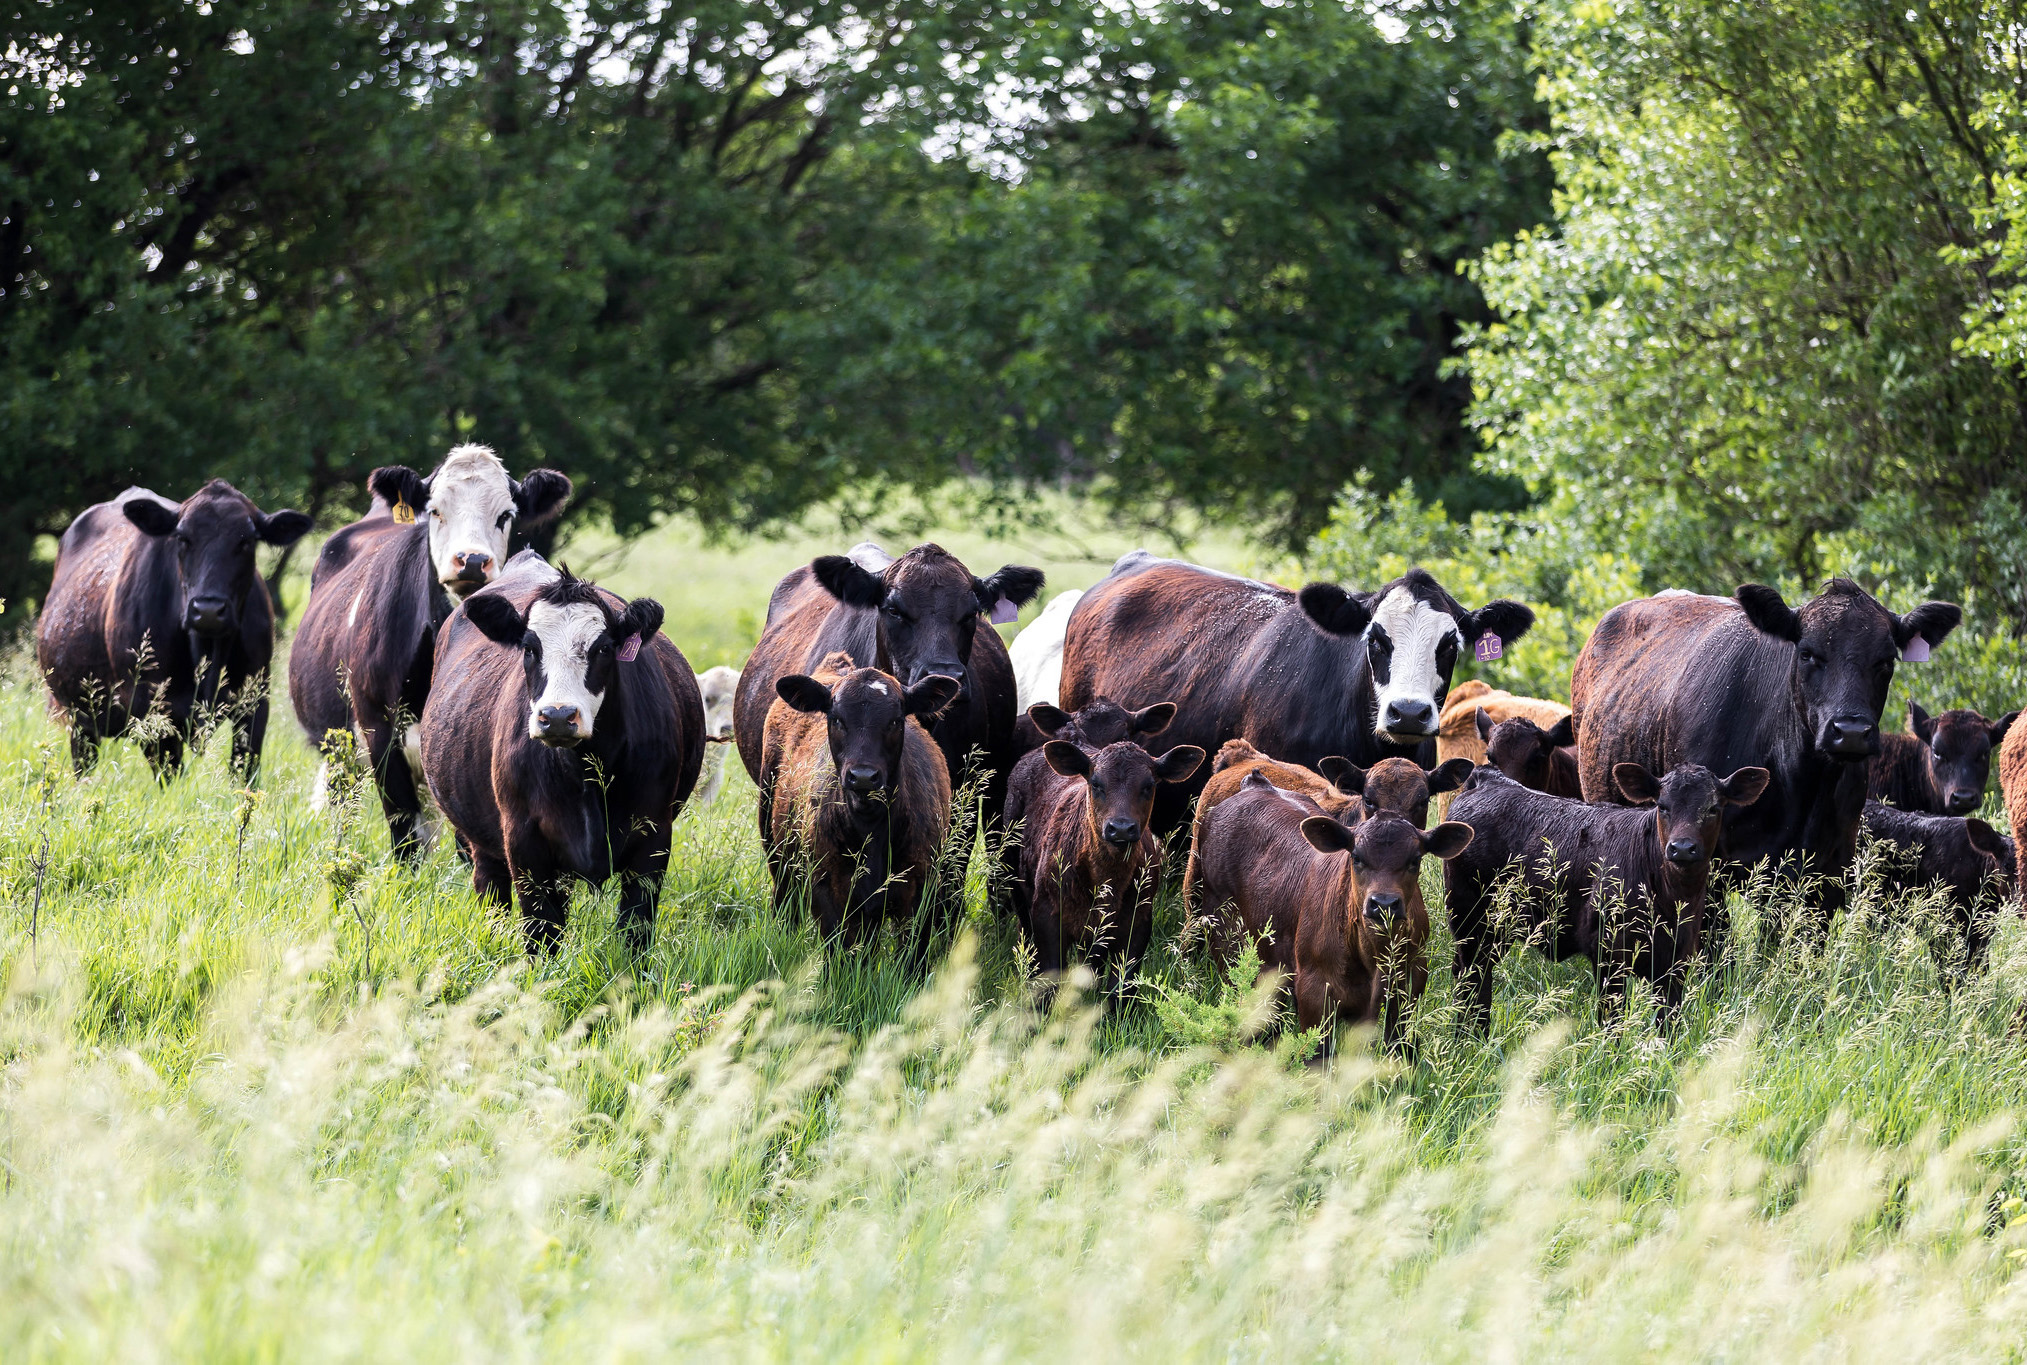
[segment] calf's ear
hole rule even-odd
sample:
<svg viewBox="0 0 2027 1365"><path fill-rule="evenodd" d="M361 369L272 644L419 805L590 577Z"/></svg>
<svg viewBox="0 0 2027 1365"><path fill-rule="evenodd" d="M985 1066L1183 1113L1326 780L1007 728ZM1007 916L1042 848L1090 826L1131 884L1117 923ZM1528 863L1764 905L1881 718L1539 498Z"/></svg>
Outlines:
<svg viewBox="0 0 2027 1365"><path fill-rule="evenodd" d="M413 510L420 511L428 504L429 492L427 484L414 470L405 466L396 465L376 468L367 478L368 492L383 501L391 508L398 503L404 503Z"/></svg>
<svg viewBox="0 0 2027 1365"><path fill-rule="evenodd" d="M530 471L524 480L510 482L510 489L518 519L525 525L538 525L553 518L562 511L573 490L572 481L561 472L544 467Z"/></svg>
<svg viewBox="0 0 2027 1365"><path fill-rule="evenodd" d="M908 714L925 718L933 717L944 710L958 695L962 685L955 679L944 675L930 675L922 679L903 693L903 705Z"/></svg>
<svg viewBox="0 0 2027 1365"><path fill-rule="evenodd" d="M1961 622L1962 610L1956 603L1931 601L1922 604L1904 616L1897 618L1894 630L1894 643L1904 651L1916 637L1923 639L1931 649L1940 645Z"/></svg>
<svg viewBox="0 0 2027 1365"><path fill-rule="evenodd" d="M1488 743L1496 722L1482 706L1474 709L1474 726L1481 743Z"/></svg>
<svg viewBox="0 0 2027 1365"><path fill-rule="evenodd" d="M1615 765L1612 771L1615 783L1626 799L1636 805L1650 804L1658 799L1660 784L1645 767L1637 763L1627 762Z"/></svg>
<svg viewBox="0 0 2027 1365"><path fill-rule="evenodd" d="M1550 747L1560 748L1573 745L1576 741L1573 716L1565 716L1558 721L1556 725L1546 732L1545 741Z"/></svg>
<svg viewBox="0 0 2027 1365"><path fill-rule="evenodd" d="M1064 726L1070 723L1072 719L1071 715L1055 705L1043 702L1038 702L1030 705L1027 712L1029 718L1044 736L1053 736Z"/></svg>
<svg viewBox="0 0 2027 1365"><path fill-rule="evenodd" d="M1178 709L1174 702L1161 702L1129 714L1128 734L1139 736L1151 736L1165 730L1174 719Z"/></svg>
<svg viewBox="0 0 2027 1365"><path fill-rule="evenodd" d="M878 607L884 598L885 586L882 576L870 572L847 556L827 555L813 560L811 566L813 575L822 587L841 602L855 606L870 608Z"/></svg>
<svg viewBox="0 0 2027 1365"><path fill-rule="evenodd" d="M1314 624L1327 633L1340 636L1352 636L1364 631L1371 620L1371 603L1368 595L1353 594L1334 584L1318 582L1307 585L1298 593L1298 606Z"/></svg>
<svg viewBox="0 0 2027 1365"><path fill-rule="evenodd" d="M1503 645L1510 645L1527 633L1536 619L1533 610L1522 603L1509 599L1498 599L1471 613L1463 627L1466 648L1473 647L1478 639L1487 635L1496 635Z"/></svg>
<svg viewBox="0 0 2027 1365"><path fill-rule="evenodd" d="M826 714L831 710L832 696L830 689L816 679L807 675L787 675L777 680L776 691L778 696L793 709L808 714Z"/></svg>
<svg viewBox="0 0 2027 1365"><path fill-rule="evenodd" d="M1045 583L1045 576L1042 570L1028 566L1006 565L987 578L973 581L980 611L990 613L1002 598L1017 608L1027 605L1039 595Z"/></svg>
<svg viewBox="0 0 2027 1365"><path fill-rule="evenodd" d="M1475 766L1469 758L1458 757L1447 760L1429 773L1427 784L1430 795L1437 795L1456 790L1468 780Z"/></svg>
<svg viewBox="0 0 2027 1365"><path fill-rule="evenodd" d="M1745 767L1737 770L1719 783L1720 798L1727 804L1744 806L1753 804L1764 792L1770 782L1770 771L1762 767Z"/></svg>
<svg viewBox="0 0 2027 1365"><path fill-rule="evenodd" d="M2020 714L2018 710L2009 712L1990 724L1988 729L1989 741L1994 749L1998 748Z"/></svg>
<svg viewBox="0 0 2027 1365"><path fill-rule="evenodd" d="M312 529L312 520L308 514L292 509L288 509L270 514L257 514L256 527L260 539L267 544L278 546L291 545Z"/></svg>
<svg viewBox="0 0 2027 1365"><path fill-rule="evenodd" d="M1985 821L1975 818L1966 818L1965 823L1965 833L1973 849L2000 862L2003 867L2005 850L2004 838Z"/></svg>
<svg viewBox="0 0 2027 1365"><path fill-rule="evenodd" d="M1445 860L1453 859L1468 847L1474 836L1474 830L1470 825L1455 821L1447 821L1420 835L1424 853Z"/></svg>
<svg viewBox="0 0 2027 1365"><path fill-rule="evenodd" d="M1910 699L1907 708L1908 731L1925 744L1932 742L1933 737L1934 719L1916 702Z"/></svg>
<svg viewBox="0 0 2027 1365"><path fill-rule="evenodd" d="M634 599L626 605L611 629L617 640L624 642L628 637L637 635L641 643L646 643L661 627L665 618L664 608L657 600L643 597Z"/></svg>
<svg viewBox="0 0 2027 1365"><path fill-rule="evenodd" d="M1155 761L1156 776L1160 781L1170 783L1180 782L1191 776L1198 768L1205 757L1205 752L1201 747L1190 745L1180 745L1170 750Z"/></svg>
<svg viewBox="0 0 2027 1365"><path fill-rule="evenodd" d="M1762 584L1750 583L1738 587L1735 597L1752 624L1762 632L1791 643L1799 642L1802 628L1800 615L1785 604L1778 590Z"/></svg>
<svg viewBox="0 0 2027 1365"><path fill-rule="evenodd" d="M1327 816L1313 816L1302 820L1300 831L1307 842L1314 848L1323 853L1335 853L1347 851L1352 847L1354 836L1351 830Z"/></svg>
<svg viewBox="0 0 2027 1365"><path fill-rule="evenodd" d="M1362 795L1366 776L1366 771L1342 756L1331 756L1323 759L1318 765L1318 771L1337 790L1347 795L1355 796Z"/></svg>
<svg viewBox="0 0 2027 1365"><path fill-rule="evenodd" d="M122 509L128 520L146 534L157 537L173 533L179 521L179 512L163 506L152 498L137 497L124 503Z"/></svg>
<svg viewBox="0 0 2027 1365"><path fill-rule="evenodd" d="M1052 740L1043 747L1044 760L1053 771L1067 777L1089 777L1093 767L1090 756L1075 744L1067 741Z"/></svg>
<svg viewBox="0 0 2027 1365"><path fill-rule="evenodd" d="M479 594L467 600L461 608L472 623L491 640L504 645L519 646L527 632L527 618L506 598L498 594Z"/></svg>

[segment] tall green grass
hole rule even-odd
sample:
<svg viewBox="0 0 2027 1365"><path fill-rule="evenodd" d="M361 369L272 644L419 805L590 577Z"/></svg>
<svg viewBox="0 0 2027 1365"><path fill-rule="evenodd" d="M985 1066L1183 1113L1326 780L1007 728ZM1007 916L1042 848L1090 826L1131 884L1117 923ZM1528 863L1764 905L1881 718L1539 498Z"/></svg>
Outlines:
<svg viewBox="0 0 2027 1365"><path fill-rule="evenodd" d="M1825 934L1796 928L1793 889L1762 880L1735 895L1726 954L1697 977L1678 1030L1660 1031L1644 994L1618 1024L1599 1025L1589 970L1516 951L1501 965L1491 1039L1461 1034L1439 969L1398 1060L1349 1035L1326 1064L1240 1041L1260 1005L1216 981L1165 896L1143 996L1111 1010L1064 991L1044 1014L974 866L959 946L925 983L904 969L893 946L829 957L799 917L772 909L748 785L735 770L718 805L683 816L652 951L635 961L618 948L611 894L580 892L560 951L533 961L442 845L413 871L389 864L379 816L310 812L311 752L278 721L259 798L238 791L218 740L164 787L124 742L79 783L18 655L0 682L0 1330L9 1358L483 1356L1217 1356L2019 1356L2027 1157L2017 1110L2027 1090L2027 932L2009 919L1983 972L1950 986L1947 925L1932 897L1887 898L1862 870L1855 907Z"/></svg>

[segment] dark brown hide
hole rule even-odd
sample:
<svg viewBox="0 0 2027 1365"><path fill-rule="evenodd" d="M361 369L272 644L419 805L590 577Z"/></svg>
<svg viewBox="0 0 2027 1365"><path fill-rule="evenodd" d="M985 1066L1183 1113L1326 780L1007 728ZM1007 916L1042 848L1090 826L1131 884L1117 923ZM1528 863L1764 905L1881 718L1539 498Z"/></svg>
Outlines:
<svg viewBox="0 0 2027 1365"><path fill-rule="evenodd" d="M1939 883L1948 894L1955 921L1965 937L1968 964L1980 965L1994 929L1993 912L2010 897L2017 873L2014 844L1980 819L1902 811L1875 801L1866 802L1863 822L1873 839L1895 845L1895 853L1883 862L1885 885L1899 891L1919 891Z"/></svg>
<svg viewBox="0 0 2027 1365"><path fill-rule="evenodd" d="M1907 733L1882 733L1880 752L1870 761L1868 796L1903 810L1966 817L1981 805L1990 774L1991 758L2019 714L2016 710L1989 722L1973 710L1952 710L1933 717L1910 700Z"/></svg>

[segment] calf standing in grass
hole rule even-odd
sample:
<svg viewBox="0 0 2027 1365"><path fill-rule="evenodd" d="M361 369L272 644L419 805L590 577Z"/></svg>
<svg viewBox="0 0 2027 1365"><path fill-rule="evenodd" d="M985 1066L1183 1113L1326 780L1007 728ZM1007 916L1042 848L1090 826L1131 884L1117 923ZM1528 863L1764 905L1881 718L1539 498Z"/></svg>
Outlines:
<svg viewBox="0 0 2027 1365"><path fill-rule="evenodd" d="M1700 765L1684 764L1657 781L1642 765L1621 762L1614 771L1619 791L1634 807L1594 805L1531 791L1491 767L1477 768L1450 811L1478 832L1467 854L1445 868L1446 896L1456 954L1456 978L1468 1019L1482 1032L1489 1030L1493 967L1504 948L1490 919L1496 886L1508 869L1518 867L1529 940L1554 960L1581 954L1596 963L1602 977L1601 1010L1612 1011L1621 1000L1629 974L1656 984L1670 1018L1680 1007L1687 961L1700 949L1711 860L1727 806L1749 806L1768 785L1768 770L1747 766L1720 780Z"/></svg>
<svg viewBox="0 0 2027 1365"><path fill-rule="evenodd" d="M767 713L761 753L761 789L771 797L763 827L777 907L792 895L806 866L810 879L812 908L823 936L857 944L870 938L884 918L914 926L912 957L919 965L926 957L934 925L921 902L950 828L952 788L944 756L926 728L958 694L959 683L946 675L930 675L907 687L879 668L854 668L850 654L838 650L823 660L815 675L787 674L774 684L779 698Z"/></svg>
<svg viewBox="0 0 2027 1365"><path fill-rule="evenodd" d="M1903 811L1876 801L1867 801L1864 811L1864 825L1875 840L1889 842L1902 851L1886 870L1886 884L1899 891L1918 891L1939 883L1947 890L1954 916L1965 937L1969 965L1981 963L1993 929L1990 914L1980 913L1979 902L1995 891L2002 899L2016 883L2015 843L1978 819Z"/></svg>
<svg viewBox="0 0 2027 1365"><path fill-rule="evenodd" d="M1476 714L1476 726L1484 747L1484 761L1527 788L1560 797L1580 800L1582 795L1571 720L1566 715L1545 731L1529 718L1517 715L1494 723L1490 713L1481 709Z"/></svg>
<svg viewBox="0 0 2027 1365"><path fill-rule="evenodd" d="M1994 749L1999 748L2020 712L2013 711L1990 723L1973 710L1951 710L1932 717L1916 702L1908 702L1908 733L1887 733L1880 735L1880 751L1870 760L1867 796L1907 811L1954 816L1970 815L1982 803Z"/></svg>
<svg viewBox="0 0 2027 1365"><path fill-rule="evenodd" d="M1201 748L1181 745L1156 758L1131 739L1110 743L1094 753L1076 743L1058 738L1017 765L1009 794L1009 818L1021 820L1019 866L1012 893L1015 909L1036 950L1039 971L1060 973L1074 947L1101 965L1115 993L1131 973L1148 944L1163 851L1149 824L1157 785L1185 781L1205 758Z"/></svg>
<svg viewBox="0 0 2027 1365"><path fill-rule="evenodd" d="M1332 818L1307 798L1280 790L1257 771L1200 823L1200 902L1217 916L1216 945L1227 966L1237 957L1245 934L1257 942L1261 965L1291 975L1299 1023L1304 1028L1383 1019L1388 1043L1398 1043L1406 1011L1426 983L1425 947L1430 926L1418 878L1423 855L1453 859L1473 841L1470 826L1450 821L1425 832L1392 811L1378 811L1348 825Z"/></svg>
<svg viewBox="0 0 2027 1365"><path fill-rule="evenodd" d="M703 758L703 710L694 676L679 650L659 633L664 609L645 597L629 602L550 566L530 550L515 557L492 584L470 596L437 633L432 690L418 730L429 789L471 860L478 894L502 904L516 892L531 946L552 946L561 936L572 881L622 880L617 924L631 950L647 947L669 854L672 821L695 784Z"/></svg>

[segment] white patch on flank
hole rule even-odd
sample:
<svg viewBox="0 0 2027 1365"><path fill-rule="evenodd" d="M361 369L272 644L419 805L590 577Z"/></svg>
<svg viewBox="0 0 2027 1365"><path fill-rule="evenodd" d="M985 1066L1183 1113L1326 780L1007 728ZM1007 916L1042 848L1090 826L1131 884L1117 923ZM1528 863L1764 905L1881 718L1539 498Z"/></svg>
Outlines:
<svg viewBox="0 0 2027 1365"><path fill-rule="evenodd" d="M1063 648L1071 612L1084 593L1078 590L1070 590L1058 594L1049 601L1040 615L1014 638L1009 648L1017 689L1017 708L1022 713L1037 701L1059 706Z"/></svg>
<svg viewBox="0 0 2027 1365"><path fill-rule="evenodd" d="M530 702L529 729L531 737L542 737L535 718L544 707L573 705L578 710L577 733L580 738L590 738L604 694L590 692L586 682L589 649L607 629L604 613L594 605L580 602L562 607L538 600L528 612L528 628L540 642L544 691Z"/></svg>
<svg viewBox="0 0 2027 1365"><path fill-rule="evenodd" d="M454 448L430 478L427 513L430 555L438 579L449 585L460 577L458 557L478 553L490 556L485 578L490 582L505 562L512 521L500 525L501 514L514 512L510 478L502 462L488 446L464 445Z"/></svg>
<svg viewBox="0 0 2027 1365"><path fill-rule="evenodd" d="M884 683L877 681L868 681L868 687L884 696L888 690Z"/></svg>
<svg viewBox="0 0 2027 1365"><path fill-rule="evenodd" d="M1392 743L1410 743L1434 735L1437 727L1436 690L1441 678L1436 666L1436 650L1446 637L1457 640L1460 653L1466 643L1453 617L1416 599L1405 587L1397 587L1388 593L1373 614L1373 623L1384 629L1393 646L1388 683L1378 688L1378 706L1375 723L1378 734ZM1417 701L1428 706L1428 730L1392 733L1386 729L1389 704L1411 705Z"/></svg>

